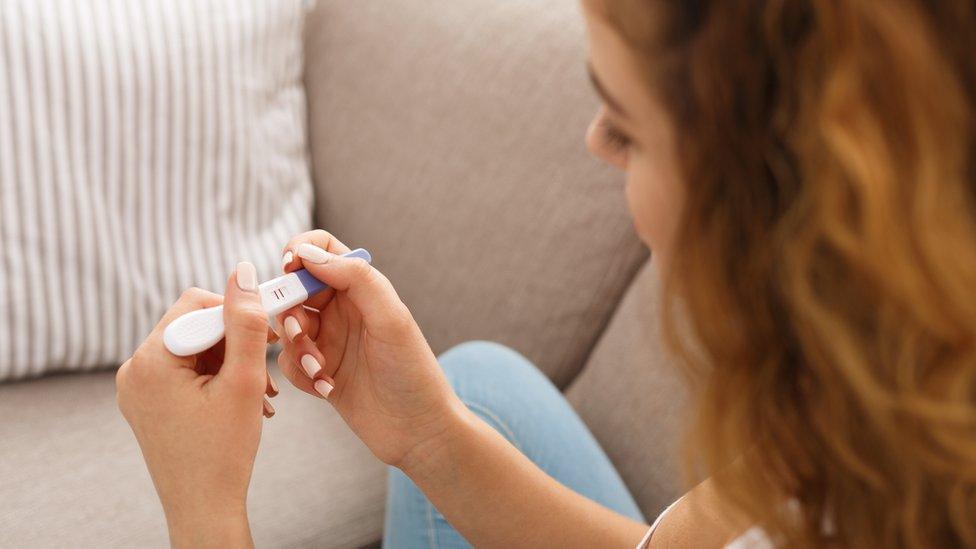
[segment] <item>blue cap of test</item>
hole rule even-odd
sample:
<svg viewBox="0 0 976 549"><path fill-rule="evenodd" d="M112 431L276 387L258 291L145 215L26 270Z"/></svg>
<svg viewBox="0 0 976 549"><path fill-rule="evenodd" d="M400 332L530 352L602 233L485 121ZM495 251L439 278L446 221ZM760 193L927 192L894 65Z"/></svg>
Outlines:
<svg viewBox="0 0 976 549"><path fill-rule="evenodd" d="M317 279L305 269L301 269L294 272L298 277L302 285L305 289L310 297L328 288L328 285ZM360 248L342 255L342 257L355 258L362 259L371 264L372 259L370 253L364 249Z"/></svg>

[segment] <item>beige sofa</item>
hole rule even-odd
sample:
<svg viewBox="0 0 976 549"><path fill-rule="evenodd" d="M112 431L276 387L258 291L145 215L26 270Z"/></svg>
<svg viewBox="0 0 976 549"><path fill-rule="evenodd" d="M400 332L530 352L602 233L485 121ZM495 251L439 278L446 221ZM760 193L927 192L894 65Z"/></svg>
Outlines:
<svg viewBox="0 0 976 549"><path fill-rule="evenodd" d="M649 518L677 495L681 485L673 457L684 402L679 378L662 355L656 335L654 277L627 217L621 176L587 156L582 134L597 104L585 78L583 28L576 3L563 0L459 0L430 4L409 0L321 0L306 28L310 140L317 188L317 222L350 244L371 249L378 267L392 279L438 352L467 339L490 339L513 346L534 361L559 385L601 442ZM113 371L83 375L62 375L0 387L0 547L157 547L167 545L164 519L134 438L116 409ZM283 386L276 417L267 423L250 494L252 528L259 547L352 547L375 543L382 535L385 471L327 405Z"/></svg>

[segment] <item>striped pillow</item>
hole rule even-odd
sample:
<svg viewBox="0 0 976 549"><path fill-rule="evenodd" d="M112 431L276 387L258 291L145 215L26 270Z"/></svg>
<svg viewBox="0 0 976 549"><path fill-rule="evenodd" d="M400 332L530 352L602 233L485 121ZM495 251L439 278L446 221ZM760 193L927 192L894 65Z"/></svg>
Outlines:
<svg viewBox="0 0 976 549"><path fill-rule="evenodd" d="M22 378L56 370L77 370L116 365L129 355L183 288L195 285L221 293L228 275L238 260L254 261L261 278L271 277L279 265L279 250L289 236L310 226L312 194L305 137L305 98L301 83L304 0L0 0L0 379Z"/></svg>

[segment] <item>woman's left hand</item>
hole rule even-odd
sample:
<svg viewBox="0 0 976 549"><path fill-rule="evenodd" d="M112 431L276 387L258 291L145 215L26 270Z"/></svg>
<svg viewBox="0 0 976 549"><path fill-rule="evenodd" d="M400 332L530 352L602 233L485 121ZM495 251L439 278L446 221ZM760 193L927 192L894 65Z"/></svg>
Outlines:
<svg viewBox="0 0 976 549"><path fill-rule="evenodd" d="M243 262L228 282L225 297L194 288L183 293L136 352L117 372L118 406L135 433L165 511L173 546L251 546L251 541L246 514L246 496L265 415L273 414L263 395L278 393L268 377L265 361L269 329L257 290L257 283L253 265ZM163 344L163 332L169 323L188 311L224 304L225 339L219 345L197 356L178 357L170 353Z"/></svg>

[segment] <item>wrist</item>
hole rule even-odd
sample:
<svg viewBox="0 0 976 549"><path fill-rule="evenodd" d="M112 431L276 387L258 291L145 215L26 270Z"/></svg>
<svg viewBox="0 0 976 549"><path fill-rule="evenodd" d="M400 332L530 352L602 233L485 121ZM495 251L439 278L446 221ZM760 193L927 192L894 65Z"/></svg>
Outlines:
<svg viewBox="0 0 976 549"><path fill-rule="evenodd" d="M192 547L248 548L253 547L245 505L216 505L200 507L176 505L165 509L171 544L173 548Z"/></svg>
<svg viewBox="0 0 976 549"><path fill-rule="evenodd" d="M416 481L438 474L449 474L459 449L476 436L477 425L480 421L456 396L450 403L441 425L434 433L424 438L412 447L395 466Z"/></svg>

